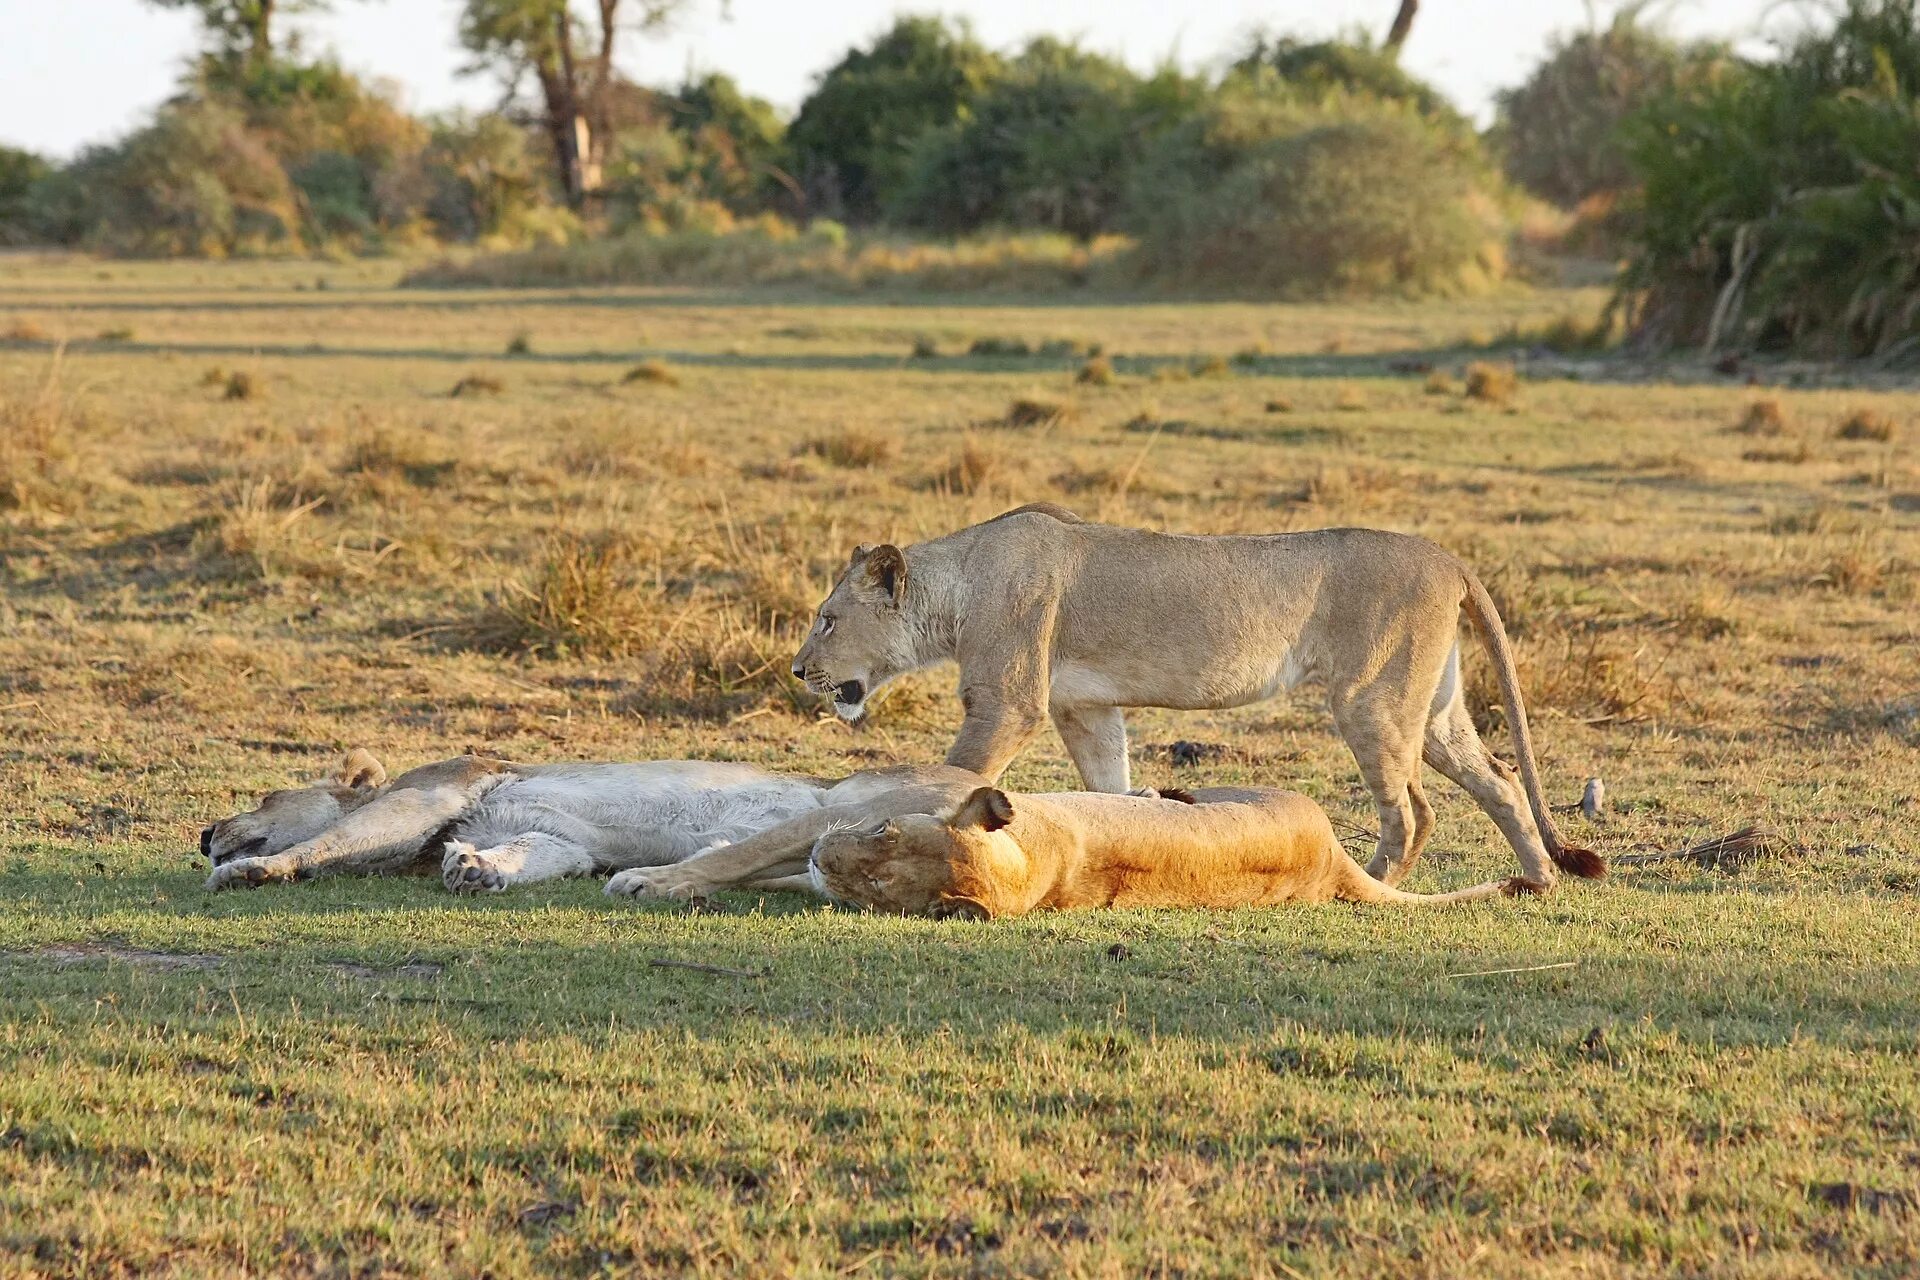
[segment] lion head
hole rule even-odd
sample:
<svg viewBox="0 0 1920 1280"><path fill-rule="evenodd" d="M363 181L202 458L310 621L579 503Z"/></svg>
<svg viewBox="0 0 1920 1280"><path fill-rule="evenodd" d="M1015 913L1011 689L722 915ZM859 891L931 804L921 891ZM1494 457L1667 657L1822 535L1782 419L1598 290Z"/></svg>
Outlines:
<svg viewBox="0 0 1920 1280"><path fill-rule="evenodd" d="M313 838L375 796L388 779L385 767L365 749L354 749L331 778L311 786L273 791L266 795L255 810L211 823L200 834L201 851L215 868L233 859L271 856Z"/></svg>
<svg viewBox="0 0 1920 1280"><path fill-rule="evenodd" d="M832 900L883 912L953 918L985 919L1021 910L1016 900L1027 878L1025 854L1003 829L1013 820L1012 800L998 788L980 787L950 815L906 815L872 827L828 831L815 842L808 866L816 890Z"/></svg>
<svg viewBox="0 0 1920 1280"><path fill-rule="evenodd" d="M792 673L815 693L831 696L836 714L848 721L859 720L872 693L887 681L920 665L912 626L905 605L909 583L905 555L896 545L861 546L855 549L851 561L818 611L813 626L792 663Z"/></svg>

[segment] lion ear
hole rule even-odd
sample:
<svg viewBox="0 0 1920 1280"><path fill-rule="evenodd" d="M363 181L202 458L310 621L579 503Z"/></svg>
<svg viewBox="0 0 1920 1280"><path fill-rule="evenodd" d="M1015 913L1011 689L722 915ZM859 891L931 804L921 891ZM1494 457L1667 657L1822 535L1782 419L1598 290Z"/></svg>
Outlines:
<svg viewBox="0 0 1920 1280"><path fill-rule="evenodd" d="M870 549L864 560L868 581L891 598L897 605L903 596L907 578L907 567L903 552L896 546L888 544Z"/></svg>
<svg viewBox="0 0 1920 1280"><path fill-rule="evenodd" d="M365 748L355 748L345 756L334 778L338 784L355 790L377 788L387 781L388 775L384 765Z"/></svg>
<svg viewBox="0 0 1920 1280"><path fill-rule="evenodd" d="M1011 801L1005 792L993 787L981 787L972 793L956 812L950 824L956 828L976 827L988 832L997 831L1009 825L1015 816Z"/></svg>
<svg viewBox="0 0 1920 1280"><path fill-rule="evenodd" d="M873 544L862 544L856 546L852 551L849 562L849 568L857 566L865 560L874 550Z"/></svg>

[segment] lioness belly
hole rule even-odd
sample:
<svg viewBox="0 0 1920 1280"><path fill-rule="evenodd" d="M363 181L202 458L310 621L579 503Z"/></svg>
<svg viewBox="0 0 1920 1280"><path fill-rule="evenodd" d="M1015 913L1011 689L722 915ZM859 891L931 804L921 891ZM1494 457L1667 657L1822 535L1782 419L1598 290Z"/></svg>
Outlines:
<svg viewBox="0 0 1920 1280"><path fill-rule="evenodd" d="M1058 706L1146 706L1188 710L1234 707L1262 701L1309 679L1312 673L1291 648L1276 654L1212 654L1199 663L1177 662L1166 665L1147 663L1102 663L1097 660L1071 661L1055 665L1050 688L1051 702Z"/></svg>

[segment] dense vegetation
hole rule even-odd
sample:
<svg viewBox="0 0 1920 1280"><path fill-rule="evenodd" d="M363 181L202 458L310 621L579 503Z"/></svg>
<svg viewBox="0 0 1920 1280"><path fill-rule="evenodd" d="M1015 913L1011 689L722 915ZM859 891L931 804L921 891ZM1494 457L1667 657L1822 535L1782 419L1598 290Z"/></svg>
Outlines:
<svg viewBox="0 0 1920 1280"><path fill-rule="evenodd" d="M433 243L519 251L510 261L442 263L420 277L437 282L913 281L1014 283L1031 266L1034 288L1102 282L1269 294L1460 292L1499 279L1527 196L1580 210L1571 244L1627 260L1619 301L1642 343L1902 358L1920 339L1919 34L1905 0L1858 0L1763 61L1667 37L1634 6L1557 42L1525 82L1501 95L1497 122L1485 134L1363 32L1325 41L1259 35L1215 78L1134 67L1048 37L1002 52L940 17L902 17L825 70L791 121L720 74L661 91L622 78L612 57L619 30L670 19L676 0L614 0L591 22L557 0L467 0L459 36L479 65L535 87L499 113L417 119L336 64L304 61L268 29L275 5L162 0L203 11L209 50L149 125L63 165L0 149L0 244L54 243L125 255L383 252ZM911 243L930 234L972 247Z"/></svg>

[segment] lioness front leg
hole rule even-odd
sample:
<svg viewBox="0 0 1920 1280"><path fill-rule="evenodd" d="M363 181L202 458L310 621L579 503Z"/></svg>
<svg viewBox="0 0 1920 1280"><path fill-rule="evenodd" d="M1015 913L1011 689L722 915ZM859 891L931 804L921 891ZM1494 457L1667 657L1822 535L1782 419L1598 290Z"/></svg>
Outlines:
<svg viewBox="0 0 1920 1280"><path fill-rule="evenodd" d="M1044 700L1006 699L1001 693L966 690L962 695L966 715L955 741L945 758L944 764L971 771L989 782L996 780L1039 730L1045 719Z"/></svg>
<svg viewBox="0 0 1920 1280"><path fill-rule="evenodd" d="M530 832L485 850L476 850L472 844L456 840L446 842L442 865L443 884L452 892L497 892L509 886L593 873L595 862L590 852L576 842L544 832Z"/></svg>
<svg viewBox="0 0 1920 1280"><path fill-rule="evenodd" d="M744 884L751 880L785 877L805 873L807 860L815 840L836 822L844 823L866 812L862 807L827 807L806 813L733 844L723 844L702 851L681 862L664 866L635 868L618 873L609 879L605 891L613 896L697 897Z"/></svg>
<svg viewBox="0 0 1920 1280"><path fill-rule="evenodd" d="M1130 765L1123 711L1117 707L1065 707L1054 705L1050 712L1057 730L1087 789L1094 791L1120 794L1130 792Z"/></svg>
<svg viewBox="0 0 1920 1280"><path fill-rule="evenodd" d="M267 857L233 859L216 868L205 883L206 889L217 890L340 873L374 874L407 870L421 855L423 847L432 834L466 810L476 793L472 787L438 787L391 791L351 813L317 837Z"/></svg>

